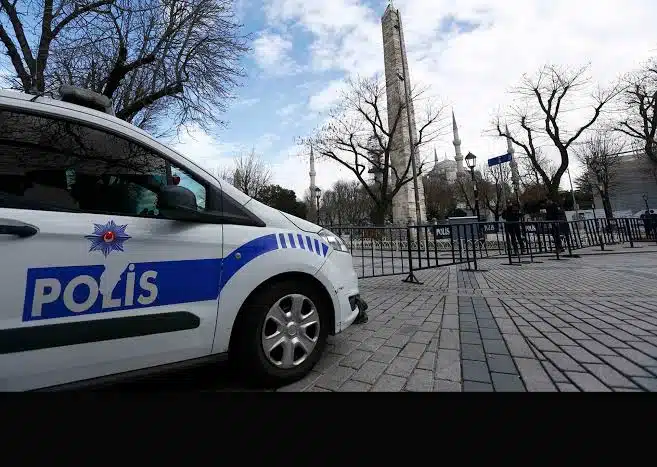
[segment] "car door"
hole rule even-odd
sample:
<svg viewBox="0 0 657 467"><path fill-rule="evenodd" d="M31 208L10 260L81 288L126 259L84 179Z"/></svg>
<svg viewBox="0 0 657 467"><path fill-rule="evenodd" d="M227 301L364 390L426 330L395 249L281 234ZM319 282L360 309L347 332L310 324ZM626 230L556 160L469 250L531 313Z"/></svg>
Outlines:
<svg viewBox="0 0 657 467"><path fill-rule="evenodd" d="M206 356L211 352L216 322L221 265L222 224L206 222L187 222L165 218L158 212L157 191L164 184L178 184L194 192L199 212L217 209L209 184L156 149L157 145L146 145L128 135L45 114L0 110L0 297L0 390L20 390L50 386Z"/></svg>

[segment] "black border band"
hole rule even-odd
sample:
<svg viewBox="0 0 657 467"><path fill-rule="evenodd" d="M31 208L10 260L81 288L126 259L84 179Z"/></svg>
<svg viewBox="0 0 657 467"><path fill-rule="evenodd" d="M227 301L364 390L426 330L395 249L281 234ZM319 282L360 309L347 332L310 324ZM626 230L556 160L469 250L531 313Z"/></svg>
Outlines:
<svg viewBox="0 0 657 467"><path fill-rule="evenodd" d="M135 316L82 321L45 325L30 326L0 330L0 354L7 354L58 347L136 337L195 329L200 326L200 318L189 312L181 311L179 312L163 313Z"/></svg>

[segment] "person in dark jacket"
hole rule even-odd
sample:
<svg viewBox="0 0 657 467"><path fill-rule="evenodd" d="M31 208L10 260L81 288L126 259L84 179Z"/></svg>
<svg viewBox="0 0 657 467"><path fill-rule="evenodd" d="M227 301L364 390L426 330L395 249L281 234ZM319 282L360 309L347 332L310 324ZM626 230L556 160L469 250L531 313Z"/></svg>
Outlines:
<svg viewBox="0 0 657 467"><path fill-rule="evenodd" d="M506 208L502 215L506 222L505 224L505 228L509 235L514 252L517 256L518 252L518 245L520 245L521 253L524 254L525 250L524 243L522 238L520 221L522 221L522 215L518 205L509 201L506 206Z"/></svg>
<svg viewBox="0 0 657 467"><path fill-rule="evenodd" d="M546 221L550 222L549 228L551 231L554 242L555 248L562 252L564 251L561 240L561 233L560 224L562 220L562 216L561 211L558 205L552 200L547 200L546 205Z"/></svg>

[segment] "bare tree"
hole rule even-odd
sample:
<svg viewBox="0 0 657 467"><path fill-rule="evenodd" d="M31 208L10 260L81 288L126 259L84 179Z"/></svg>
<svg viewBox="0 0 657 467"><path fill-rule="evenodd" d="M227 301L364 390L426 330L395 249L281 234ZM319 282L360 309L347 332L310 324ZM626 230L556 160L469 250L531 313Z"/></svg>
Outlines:
<svg viewBox="0 0 657 467"><path fill-rule="evenodd" d="M269 185L272 177L270 168L256 153L254 148L247 154L243 154L235 158L234 162L235 168L232 170L224 170L220 176L247 195L252 197L258 199L261 191L265 186Z"/></svg>
<svg viewBox="0 0 657 467"><path fill-rule="evenodd" d="M509 131L504 127L502 117L498 116L493 123L497 135L508 138L526 154L546 187L548 196L555 201L559 201L559 188L562 177L569 165L569 149L599 118L604 108L622 89L617 84L606 90L599 88L592 92L593 104L591 114L576 126L574 130L569 130L565 121L566 114L580 108L580 97L590 89L591 81L587 76L589 65L574 70L553 66L544 66L534 77L525 75L520 85L514 91L523 101L524 107L514 106L507 117L519 129L514 137L514 131ZM538 148L545 142L555 149L559 156L559 164L555 173L551 176L541 164L538 158Z"/></svg>
<svg viewBox="0 0 657 467"><path fill-rule="evenodd" d="M599 131L589 137L580 145L575 150L576 157L585 168L585 172L587 176L592 182L592 189L600 195L603 203L603 207L607 218L613 217L612 210L609 198L609 191L614 185L618 167L621 163L621 155L625 146L623 142L617 138L612 133L605 131Z"/></svg>
<svg viewBox="0 0 657 467"><path fill-rule="evenodd" d="M321 157L335 161L353 173L374 204L376 224L384 224L385 215L394 197L402 187L413 180L411 168L411 157L403 168L393 164L392 155L398 148L403 135L402 119L405 114L406 104L402 104L388 113L386 101L386 86L380 76L370 78L360 78L348 81L348 89L342 94L340 103L329 114L330 120L328 124L321 128L311 137L304 141L308 146L312 145L316 153ZM442 108L435 107L427 100L425 110L419 121L414 153L419 154L422 147L439 136L444 129L441 125ZM380 181L374 184L369 184L367 173L370 169L380 175ZM412 91L411 96L413 107L417 108L422 92ZM420 158L417 165L418 178L423 173L424 163Z"/></svg>
<svg viewBox="0 0 657 467"><path fill-rule="evenodd" d="M52 92L62 84L73 84L94 90L112 99L118 117L152 131L165 121L167 125L195 124L205 128L210 123L221 123L220 117L233 88L244 74L238 60L248 49L241 25L234 19L233 0L49 0L42 2L23 2L18 9L16 1L0 0L0 38L14 69L13 87L29 92ZM27 18L36 18L41 27L33 40L24 30L31 25Z"/></svg>
<svg viewBox="0 0 657 467"><path fill-rule="evenodd" d="M511 175L511 170L508 164L502 164L501 167L486 167L483 171L479 188L480 195L483 199L484 204L493 215L496 221L499 221L501 215L505 208L504 201L515 201L510 187Z"/></svg>
<svg viewBox="0 0 657 467"><path fill-rule="evenodd" d="M635 142L641 145L648 159L653 165L657 166L657 59L653 59L636 72L629 74L626 78L626 87L622 95L624 107L624 119L617 124L615 129L631 138Z"/></svg>
<svg viewBox="0 0 657 467"><path fill-rule="evenodd" d="M441 220L449 216L452 211L457 208L457 191L455 183L450 183L445 174L429 174L423 178L425 199L427 211L427 216L429 219L433 218Z"/></svg>

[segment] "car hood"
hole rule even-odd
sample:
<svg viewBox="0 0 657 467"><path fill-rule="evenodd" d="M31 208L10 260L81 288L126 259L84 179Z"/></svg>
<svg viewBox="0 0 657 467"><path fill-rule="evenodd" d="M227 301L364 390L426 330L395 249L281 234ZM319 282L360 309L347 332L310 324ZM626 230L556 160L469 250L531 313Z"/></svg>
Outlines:
<svg viewBox="0 0 657 467"><path fill-rule="evenodd" d="M279 210L266 205L252 198L251 198L243 205L261 219L267 226L285 229L292 229L299 230L310 233L317 233L322 230L322 227L292 215L283 212Z"/></svg>

